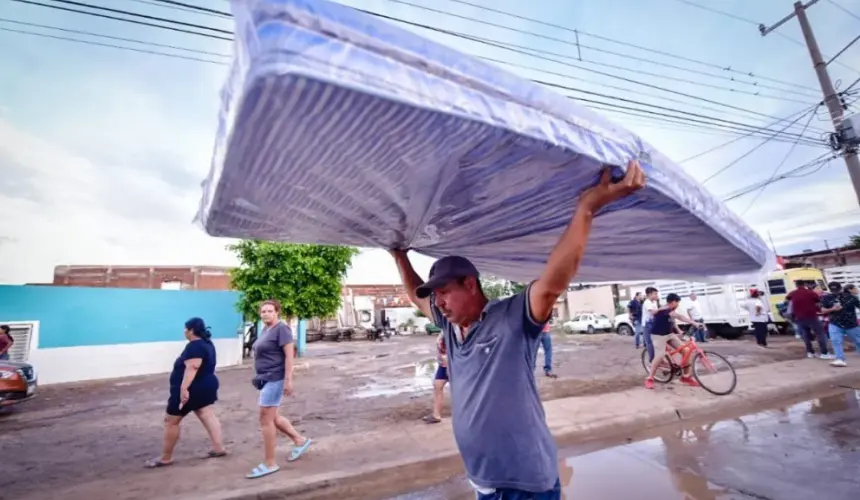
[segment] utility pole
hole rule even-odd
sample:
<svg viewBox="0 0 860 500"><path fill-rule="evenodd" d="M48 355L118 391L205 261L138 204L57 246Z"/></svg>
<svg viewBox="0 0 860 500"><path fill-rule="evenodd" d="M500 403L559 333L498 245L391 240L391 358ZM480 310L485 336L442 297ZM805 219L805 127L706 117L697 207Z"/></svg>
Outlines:
<svg viewBox="0 0 860 500"><path fill-rule="evenodd" d="M810 0L805 4L799 1L794 3L794 12L770 27L760 25L759 30L764 37L794 17L797 17L820 84L821 89L824 95L824 102L827 107L832 121L837 131L841 125L844 111L841 100L833 85L827 70L827 62L824 61L806 14L806 9L820 1L818 0ZM855 148L847 148L845 152L844 158L857 199L860 204L860 161Z"/></svg>

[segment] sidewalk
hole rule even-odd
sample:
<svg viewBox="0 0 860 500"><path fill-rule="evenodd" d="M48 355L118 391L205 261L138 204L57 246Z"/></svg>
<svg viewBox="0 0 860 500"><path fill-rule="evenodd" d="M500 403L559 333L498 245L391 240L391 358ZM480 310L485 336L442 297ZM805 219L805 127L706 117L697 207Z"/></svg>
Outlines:
<svg viewBox="0 0 860 500"><path fill-rule="evenodd" d="M69 499L84 498L163 498L236 500L288 498L293 499L376 498L428 487L463 473L449 423L428 426L419 422L393 426L385 431L319 439L306 457L293 464L282 463L282 470L273 476L255 481L245 480L243 474L259 461L260 457L233 456L223 459L181 464L157 471L143 471L121 478L109 477L53 493L52 497ZM749 409L841 385L860 387L860 362L843 369L832 368L824 361L803 359L738 370L738 387L732 395L721 397L713 396L700 389L673 384L651 391L636 389L602 395L555 400L544 404L552 432L560 444L618 436L685 419L719 415L737 410ZM278 456L288 454L288 444L283 440ZM39 498L46 499L43 491Z"/></svg>

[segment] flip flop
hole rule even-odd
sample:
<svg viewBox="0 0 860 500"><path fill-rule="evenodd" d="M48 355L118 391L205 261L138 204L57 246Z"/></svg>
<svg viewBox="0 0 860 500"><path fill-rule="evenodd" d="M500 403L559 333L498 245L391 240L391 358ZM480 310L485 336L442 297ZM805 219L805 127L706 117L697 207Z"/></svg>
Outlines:
<svg viewBox="0 0 860 500"><path fill-rule="evenodd" d="M261 463L253 469L250 473L245 476L249 479L254 479L263 477L274 473L280 470L279 465L272 468L267 467L265 464Z"/></svg>
<svg viewBox="0 0 860 500"><path fill-rule="evenodd" d="M161 468L173 465L173 461L165 462L159 459L151 459L145 463L145 467L149 469Z"/></svg>
<svg viewBox="0 0 860 500"><path fill-rule="evenodd" d="M201 457L203 459L208 459L225 457L228 454L227 451L217 452L210 450L207 454Z"/></svg>
<svg viewBox="0 0 860 500"><path fill-rule="evenodd" d="M309 438L307 438L305 443L300 446L294 446L291 451L290 455L287 460L291 462L298 460L309 448L313 441Z"/></svg>
<svg viewBox="0 0 860 500"><path fill-rule="evenodd" d="M439 419L432 415L428 415L428 416L423 417L423 421L428 424L436 424L441 422L441 419Z"/></svg>

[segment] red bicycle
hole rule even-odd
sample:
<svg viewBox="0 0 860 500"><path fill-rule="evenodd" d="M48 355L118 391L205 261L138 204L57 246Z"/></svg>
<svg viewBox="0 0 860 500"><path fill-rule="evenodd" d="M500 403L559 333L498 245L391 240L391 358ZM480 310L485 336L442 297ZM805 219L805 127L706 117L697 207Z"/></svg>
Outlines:
<svg viewBox="0 0 860 500"><path fill-rule="evenodd" d="M685 336L681 345L677 349L667 345L661 363L661 368L657 370L654 380L661 383L669 383L676 376L682 376L684 369L691 368L692 375L701 387L712 394L720 396L731 394L737 385L737 377L734 367L725 357L712 351L705 351L698 346L693 338ZM643 367L647 373L651 372L647 349L643 349L641 357ZM674 359L677 355L680 359L677 364Z"/></svg>

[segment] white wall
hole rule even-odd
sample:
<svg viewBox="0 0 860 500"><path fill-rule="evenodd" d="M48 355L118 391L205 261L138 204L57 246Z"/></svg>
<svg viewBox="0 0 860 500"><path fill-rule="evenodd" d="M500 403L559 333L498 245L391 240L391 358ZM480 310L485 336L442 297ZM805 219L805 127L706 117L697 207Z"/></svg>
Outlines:
<svg viewBox="0 0 860 500"><path fill-rule="evenodd" d="M610 318L615 318L615 305L611 286L604 286L602 287L590 288L567 292L567 301L568 313L571 317L577 313L590 312L605 315Z"/></svg>
<svg viewBox="0 0 860 500"><path fill-rule="evenodd" d="M30 343L31 347L27 362L33 365L38 377L40 385L86 381L163 373L171 372L176 357L183 351L186 341L139 343L78 347L38 349L38 321L34 327ZM242 340L237 337L233 338L212 340L216 348L218 366L222 367L242 364Z"/></svg>

